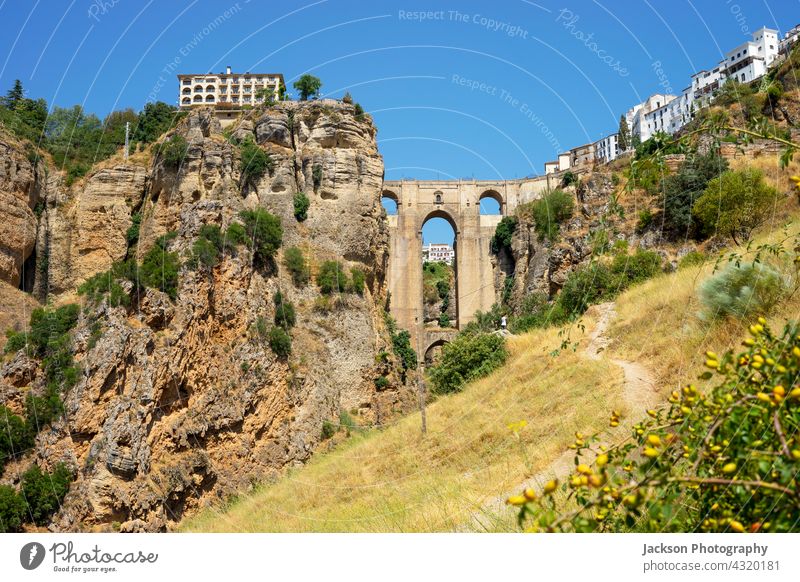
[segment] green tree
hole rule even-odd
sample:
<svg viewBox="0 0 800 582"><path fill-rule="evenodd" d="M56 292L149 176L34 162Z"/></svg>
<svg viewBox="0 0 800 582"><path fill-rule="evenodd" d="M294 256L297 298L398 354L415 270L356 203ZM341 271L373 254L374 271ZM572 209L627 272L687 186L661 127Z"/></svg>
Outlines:
<svg viewBox="0 0 800 582"><path fill-rule="evenodd" d="M309 74L303 74L293 85L294 89L298 92L300 101L305 101L312 97L317 97L321 88L322 84L321 80L318 78Z"/></svg>
<svg viewBox="0 0 800 582"><path fill-rule="evenodd" d="M159 139L164 133L173 128L182 115L175 107L160 101L155 102L148 102L140 113L138 117L137 123L133 130L131 139L135 142L152 143Z"/></svg>
<svg viewBox="0 0 800 582"><path fill-rule="evenodd" d="M185 138L177 134L175 134L162 143L159 149L164 165L171 168L176 169L180 168L188 152L188 144Z"/></svg>
<svg viewBox="0 0 800 582"><path fill-rule="evenodd" d="M742 170L727 172L709 182L705 191L695 203L693 213L700 223L701 232L708 236L716 233L722 236L729 236L738 244L738 238L749 239L753 231L763 223L778 201L778 191L764 181L763 174L759 169L746 168Z"/></svg>
<svg viewBox="0 0 800 582"><path fill-rule="evenodd" d="M24 100L24 90L20 80L16 79L12 88L8 90L7 94L3 99L2 104L9 109L15 110L19 104Z"/></svg>
<svg viewBox="0 0 800 582"><path fill-rule="evenodd" d="M0 485L0 533L20 532L27 515L27 506L24 499L11 487L7 485Z"/></svg>
<svg viewBox="0 0 800 582"><path fill-rule="evenodd" d="M165 293L173 300L177 298L178 278L180 267L180 261L177 253L168 251L169 242L176 237L176 233L172 232L159 238L154 245L143 258L142 263L138 271L138 278L140 283L147 287L157 289Z"/></svg>
<svg viewBox="0 0 800 582"><path fill-rule="evenodd" d="M627 151L631 144L630 141L630 133L627 121L624 114L620 116L618 131L618 144L620 151Z"/></svg>
<svg viewBox="0 0 800 582"><path fill-rule="evenodd" d="M38 465L33 465L22 475L21 484L21 493L27 504L28 508L27 512L33 522L37 525L47 525L52 515L61 507L61 502L68 491L72 477L70 470L63 463L59 463L51 474L42 472Z"/></svg>
<svg viewBox="0 0 800 582"><path fill-rule="evenodd" d="M696 200L702 195L711 180L717 177L727 170L727 161L716 152L709 152L704 155L692 155L682 164L677 173L669 176L664 179L661 191L663 233L667 236L672 238L692 236L694 230L692 215L692 209Z"/></svg>
<svg viewBox="0 0 800 582"><path fill-rule="evenodd" d="M434 391L440 394L456 392L462 389L465 384L473 380L486 376L505 362L507 354L503 337L492 333L468 333L460 333L453 341L443 346L441 358L438 363L430 369L430 378L434 387Z"/></svg>
<svg viewBox="0 0 800 582"><path fill-rule="evenodd" d="M291 338L287 332L281 327L274 327L270 329L268 336L268 342L271 349L279 358L287 359L291 352Z"/></svg>

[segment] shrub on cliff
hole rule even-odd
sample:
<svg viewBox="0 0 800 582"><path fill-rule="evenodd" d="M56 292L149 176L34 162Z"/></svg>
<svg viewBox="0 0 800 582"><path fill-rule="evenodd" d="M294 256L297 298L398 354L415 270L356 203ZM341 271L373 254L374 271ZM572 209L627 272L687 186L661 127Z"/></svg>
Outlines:
<svg viewBox="0 0 800 582"><path fill-rule="evenodd" d="M307 195L303 192L298 192L293 196L294 216L300 222L305 221L307 217L307 212L310 206L310 201Z"/></svg>
<svg viewBox="0 0 800 582"><path fill-rule="evenodd" d="M346 292L348 285L348 280L342 265L337 261L325 261L320 267L316 280L321 292L326 295L333 293L339 293Z"/></svg>
<svg viewBox="0 0 800 582"><path fill-rule="evenodd" d="M257 144L254 142L252 137L248 136L249 137L239 144L239 150L241 161L241 176L242 184L248 184L254 187L262 177L268 172L272 172L274 168L274 163L270 156Z"/></svg>
<svg viewBox="0 0 800 582"><path fill-rule="evenodd" d="M0 533L20 532L23 524L26 520L27 516L27 506L24 499L11 487L7 485L0 485Z"/></svg>
<svg viewBox="0 0 800 582"><path fill-rule="evenodd" d="M364 271L357 267L353 267L350 271L351 275L350 281L347 290L358 295L363 295L365 287L365 275Z"/></svg>
<svg viewBox="0 0 800 582"><path fill-rule="evenodd" d="M301 249L297 247L289 247L284 252L284 264L290 273L294 284L299 287L306 285L310 279L310 271Z"/></svg>
<svg viewBox="0 0 800 582"><path fill-rule="evenodd" d="M14 413L4 405L0 405L0 475L6 463L7 462L19 456L30 448L33 444L33 435L25 421Z"/></svg>
<svg viewBox="0 0 800 582"><path fill-rule="evenodd" d="M71 472L63 463L59 463L50 474L42 472L38 465L33 465L22 475L21 494L27 505L27 514L33 523L41 526L47 524L54 513L60 508L61 502L68 491L72 478Z"/></svg>
<svg viewBox="0 0 800 582"><path fill-rule="evenodd" d="M516 217L503 217L497 226L494 234L490 242L490 248L493 253L497 254L502 250L510 251L512 237L518 225L518 221Z"/></svg>
<svg viewBox="0 0 800 582"><path fill-rule="evenodd" d="M282 328L278 326L271 328L268 334L268 342L271 349L279 358L287 358L291 353L291 339L288 333Z"/></svg>
<svg viewBox="0 0 800 582"><path fill-rule="evenodd" d="M199 231L197 240L193 244L187 266L192 269L196 269L202 266L210 270L218 264L223 247L224 242L221 230L217 225L204 225Z"/></svg>
<svg viewBox="0 0 800 582"><path fill-rule="evenodd" d="M559 228L562 223L573 215L574 209L574 201L572 196L558 189L544 195L541 199L533 202L530 206L534 222L534 227L539 236L539 240L546 240L555 241L558 237Z"/></svg>
<svg viewBox="0 0 800 582"><path fill-rule="evenodd" d="M276 309L274 319L275 325L281 327L286 330L288 330L295 325L296 321L295 309L292 303L284 299L283 295L279 290L274 294L273 301Z"/></svg>
<svg viewBox="0 0 800 582"><path fill-rule="evenodd" d="M138 279L141 284L147 287L157 289L165 293L173 300L177 298L178 278L180 267L180 261L177 253L167 251L169 242L176 237L176 233L172 232L159 238L154 246L144 257L138 272Z"/></svg>
<svg viewBox="0 0 800 582"><path fill-rule="evenodd" d="M179 135L175 134L168 139L164 141L160 146L158 150L165 166L170 168L177 169L180 167L188 152L188 145L185 139Z"/></svg>
<svg viewBox="0 0 800 582"><path fill-rule="evenodd" d="M248 242L252 244L255 261L264 265L268 264L282 243L283 232L280 219L261 207L254 210L241 211L240 215L243 220Z"/></svg>
<svg viewBox="0 0 800 582"><path fill-rule="evenodd" d="M113 269L102 273L98 273L88 279L78 287L78 294L86 297L89 302L96 304L106 299L110 307L126 306L130 306L130 297L119 283Z"/></svg>

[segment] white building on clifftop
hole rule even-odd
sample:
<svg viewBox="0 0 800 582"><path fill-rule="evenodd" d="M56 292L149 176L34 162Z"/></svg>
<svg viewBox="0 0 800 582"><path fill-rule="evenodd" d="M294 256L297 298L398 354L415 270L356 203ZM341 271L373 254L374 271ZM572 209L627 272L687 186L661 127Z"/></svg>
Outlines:
<svg viewBox="0 0 800 582"><path fill-rule="evenodd" d="M181 108L187 108L195 106L225 104L230 108L238 109L245 105L253 105L264 102L264 97L270 93L278 100L284 83L283 75L279 73L232 73L229 65L224 73L199 75L195 74L177 74L179 85L179 103Z"/></svg>

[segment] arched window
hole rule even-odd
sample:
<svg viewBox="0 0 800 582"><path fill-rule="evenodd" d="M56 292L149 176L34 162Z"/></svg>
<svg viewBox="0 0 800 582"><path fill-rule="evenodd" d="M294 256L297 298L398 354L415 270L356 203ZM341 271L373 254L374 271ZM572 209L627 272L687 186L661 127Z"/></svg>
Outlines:
<svg viewBox="0 0 800 582"><path fill-rule="evenodd" d="M215 100L215 99L214 95L207 95L206 98L206 102L212 102L212 104Z"/></svg>
<svg viewBox="0 0 800 582"><path fill-rule="evenodd" d="M202 92L203 90L203 89L202 85L195 85L194 90L196 92Z"/></svg>
<svg viewBox="0 0 800 582"><path fill-rule="evenodd" d="M214 85L208 85L206 88L206 92L215 92L216 89Z"/></svg>
<svg viewBox="0 0 800 582"><path fill-rule="evenodd" d="M190 94L191 92L191 88L189 87L184 87L182 91L183 94Z"/></svg>
<svg viewBox="0 0 800 582"><path fill-rule="evenodd" d="M438 205L438 204L442 204L443 202L442 192L437 190L434 194L434 203Z"/></svg>
<svg viewBox="0 0 800 582"><path fill-rule="evenodd" d="M182 99L182 103L185 104L191 104L191 100L190 97L185 97Z"/></svg>
<svg viewBox="0 0 800 582"><path fill-rule="evenodd" d="M203 99L202 95L195 95L194 98L194 102L202 102L203 100Z"/></svg>
<svg viewBox="0 0 800 582"><path fill-rule="evenodd" d="M484 215L498 215L502 214L503 200L500 194L494 190L487 190L482 193L479 198L479 214Z"/></svg>
<svg viewBox="0 0 800 582"><path fill-rule="evenodd" d="M381 203L386 212L386 214L390 216L398 214L399 208L399 201L397 195L391 191L387 190L382 193Z"/></svg>

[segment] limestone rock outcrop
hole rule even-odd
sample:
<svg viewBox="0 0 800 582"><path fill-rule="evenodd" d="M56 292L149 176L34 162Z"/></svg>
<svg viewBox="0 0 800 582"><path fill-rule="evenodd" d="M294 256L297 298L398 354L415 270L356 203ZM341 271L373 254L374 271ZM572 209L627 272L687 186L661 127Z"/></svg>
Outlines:
<svg viewBox="0 0 800 582"><path fill-rule="evenodd" d="M76 385L64 393L65 415L48 430L39 433L33 453L7 465L0 481L13 484L32 461L46 469L63 460L78 475L50 529L61 531L108 529L116 521L121 531L156 531L168 529L197 508L277 475L286 467L306 461L324 443L323 422L338 423L343 412L366 424L381 424L416 405L415 390L400 381L395 356L376 358L377 354L393 352L383 313L388 239L380 203L384 164L375 144L375 129L369 118L357 119L352 106L332 101L284 103L246 115L225 133L210 110L192 111L175 131L187 141L186 155L177 168L164 164L155 146L151 164L108 162L68 189L54 172L42 182L43 212L35 239L36 257L47 256L46 268L37 269L36 291L53 302L74 301L77 285L127 256L141 259L161 235L176 232L168 247L182 259L176 300L153 288L136 289L127 281L121 283L132 299L129 307L86 303L72 337L73 354L81 373ZM271 267L259 267L247 246L226 249L215 268L191 269L186 263L201 226L214 224L225 230L241 211L262 206L282 219L283 247L301 246L313 271L322 261L333 259L364 270L367 282L363 295L352 293L325 299L314 284L296 287L279 254ZM0 396L19 407L27 393L45 390L42 371L21 356L0 369ZM287 360L274 355L265 336L275 318L274 295L278 292L295 306L298 321L291 330L292 354ZM257 184L242 184L239 142L251 138L271 156L272 168ZM301 190L312 200L305 222L294 218L293 197ZM132 246L126 234L135 213L140 216L139 238ZM390 387L375 388L377 376L390 377Z"/></svg>

